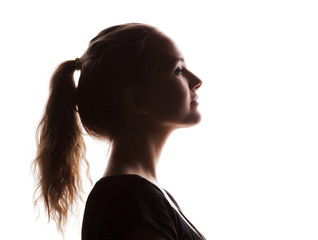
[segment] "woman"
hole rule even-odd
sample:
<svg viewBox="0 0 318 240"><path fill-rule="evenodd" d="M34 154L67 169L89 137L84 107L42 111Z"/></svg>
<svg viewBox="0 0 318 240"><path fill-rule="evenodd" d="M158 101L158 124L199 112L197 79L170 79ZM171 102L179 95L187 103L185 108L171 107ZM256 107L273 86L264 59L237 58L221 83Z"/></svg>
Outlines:
<svg viewBox="0 0 318 240"><path fill-rule="evenodd" d="M63 232L68 210L79 195L81 189L80 166L82 160L88 165L85 156L85 147L79 122L89 134L110 141L112 145L112 151L104 175L95 185L87 198L82 228L82 239L88 240L103 239L139 239L168 240L205 239L186 218L171 195L161 187L156 178L156 169L162 149L169 135L177 128L195 125L200 122L200 114L197 109L197 96L196 91L202 84L201 80L186 68L182 54L173 41L153 26L136 23L130 23L110 27L102 31L91 41L87 50L80 59L63 62L55 72L51 80L50 93L45 112L38 129L39 138L37 156L34 163L38 173L38 189L49 216L55 220L60 231ZM73 78L74 70L82 71L76 88Z"/></svg>

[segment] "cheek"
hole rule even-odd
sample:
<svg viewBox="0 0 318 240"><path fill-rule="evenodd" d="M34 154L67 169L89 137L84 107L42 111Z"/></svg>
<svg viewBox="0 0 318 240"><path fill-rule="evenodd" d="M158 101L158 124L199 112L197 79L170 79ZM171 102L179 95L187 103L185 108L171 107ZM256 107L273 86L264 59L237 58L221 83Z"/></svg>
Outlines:
<svg viewBox="0 0 318 240"><path fill-rule="evenodd" d="M178 82L174 79L164 84L158 85L153 91L152 99L153 99L152 105L158 114L165 114L168 116L175 115L179 115L189 108L189 92L186 85L181 82Z"/></svg>

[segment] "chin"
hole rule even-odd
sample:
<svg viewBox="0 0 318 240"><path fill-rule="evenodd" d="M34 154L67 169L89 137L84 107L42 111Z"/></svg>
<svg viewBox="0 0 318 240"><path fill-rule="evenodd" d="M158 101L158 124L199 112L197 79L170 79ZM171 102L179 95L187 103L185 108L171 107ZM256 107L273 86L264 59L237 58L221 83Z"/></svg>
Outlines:
<svg viewBox="0 0 318 240"><path fill-rule="evenodd" d="M201 121L201 114L197 112L194 114L192 114L188 117L183 122L179 124L178 125L176 128L185 128L194 126L200 123Z"/></svg>
<svg viewBox="0 0 318 240"><path fill-rule="evenodd" d="M199 124L201 121L201 115L199 114L197 114L195 118L193 120L192 124L189 126L193 126Z"/></svg>

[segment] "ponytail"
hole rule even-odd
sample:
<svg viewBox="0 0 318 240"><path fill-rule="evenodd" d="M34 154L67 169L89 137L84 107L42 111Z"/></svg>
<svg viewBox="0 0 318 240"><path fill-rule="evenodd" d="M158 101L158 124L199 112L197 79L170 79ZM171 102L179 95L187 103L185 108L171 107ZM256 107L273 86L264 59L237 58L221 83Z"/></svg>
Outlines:
<svg viewBox="0 0 318 240"><path fill-rule="evenodd" d="M39 196L33 201L36 206L39 199L43 199L46 212L48 216L48 221L51 218L56 222L59 232L63 233L63 228L67 221L68 210L71 209L73 203L79 198L81 199L82 184L80 172L82 161L87 165L87 175L90 181L89 166L85 156L86 149L81 130L76 106L77 98L76 89L73 77L74 72L78 67L79 59L66 61L58 66L51 79L49 96L45 111L36 131L37 139L37 152L36 157L33 163L33 169L37 179L37 185L34 195L39 191Z"/></svg>
<svg viewBox="0 0 318 240"><path fill-rule="evenodd" d="M82 126L89 135L108 140L111 144L120 136L125 119L125 104L122 97L125 86L141 86L146 84L146 79L143 75L147 59L146 43L150 37L158 34L157 29L149 25L136 23L130 23L113 26L105 29L90 41L88 48L80 58L62 63L53 74L50 84L50 93L44 114L37 129L37 153L33 163L33 169L37 180L35 192L36 196L34 203L36 207L38 200L43 200L49 222L51 218L56 222L58 230L62 233L67 221L68 212L76 200L81 197L82 187L80 172L82 163L86 164L88 180L92 183L89 173L89 166L85 156L85 145L81 131ZM81 69L81 75L77 89L73 78L74 71Z"/></svg>

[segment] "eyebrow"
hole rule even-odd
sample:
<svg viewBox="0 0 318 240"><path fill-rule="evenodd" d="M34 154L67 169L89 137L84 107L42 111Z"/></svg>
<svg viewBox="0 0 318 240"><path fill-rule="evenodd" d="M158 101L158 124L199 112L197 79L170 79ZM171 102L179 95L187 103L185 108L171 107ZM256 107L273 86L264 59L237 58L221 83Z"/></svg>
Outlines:
<svg viewBox="0 0 318 240"><path fill-rule="evenodd" d="M185 63L184 58L180 57L176 58L175 58L173 62L173 66L174 65L178 62L180 61L184 63L184 61Z"/></svg>
<svg viewBox="0 0 318 240"><path fill-rule="evenodd" d="M179 61L185 63L185 62L184 58L180 57L176 57L178 58L174 58L171 62L169 61L170 62L169 65L170 67L174 67Z"/></svg>
<svg viewBox="0 0 318 240"><path fill-rule="evenodd" d="M181 61L184 62L184 58L180 57L178 58L177 59L176 57L175 62Z"/></svg>

